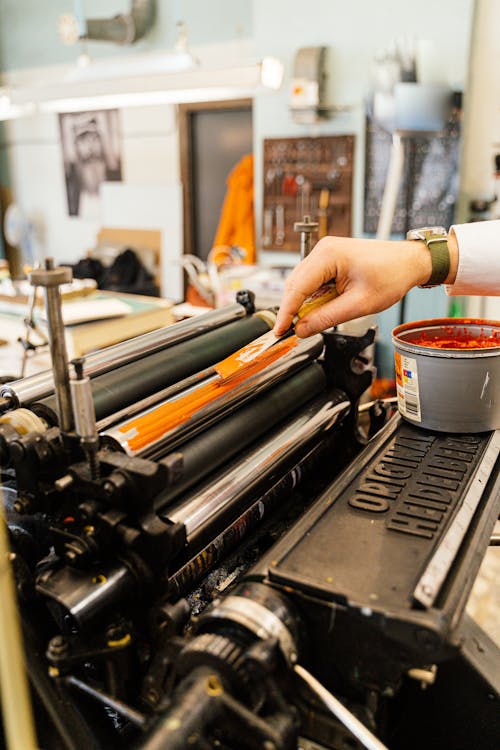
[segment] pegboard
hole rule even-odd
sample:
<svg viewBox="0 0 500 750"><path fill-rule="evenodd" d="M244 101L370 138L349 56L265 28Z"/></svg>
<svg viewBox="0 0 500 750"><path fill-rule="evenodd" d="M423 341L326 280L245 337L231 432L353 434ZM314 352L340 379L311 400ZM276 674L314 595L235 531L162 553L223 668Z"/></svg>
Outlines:
<svg viewBox="0 0 500 750"><path fill-rule="evenodd" d="M263 206L261 248L267 250L300 251L300 235L293 230L293 225L307 215L319 223L319 233L312 236L313 242L324 235L350 236L351 232L353 156L354 152L354 135L272 139L264 139L263 160Z"/></svg>

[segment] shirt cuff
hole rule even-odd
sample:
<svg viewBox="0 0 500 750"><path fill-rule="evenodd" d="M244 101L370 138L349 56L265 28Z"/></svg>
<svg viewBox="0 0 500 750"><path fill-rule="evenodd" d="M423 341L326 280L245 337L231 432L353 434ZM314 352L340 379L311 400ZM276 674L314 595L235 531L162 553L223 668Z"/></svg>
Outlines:
<svg viewBox="0 0 500 750"><path fill-rule="evenodd" d="M444 286L448 295L500 295L500 220L494 221L476 222L453 226L457 240L459 254L457 275L454 284Z"/></svg>

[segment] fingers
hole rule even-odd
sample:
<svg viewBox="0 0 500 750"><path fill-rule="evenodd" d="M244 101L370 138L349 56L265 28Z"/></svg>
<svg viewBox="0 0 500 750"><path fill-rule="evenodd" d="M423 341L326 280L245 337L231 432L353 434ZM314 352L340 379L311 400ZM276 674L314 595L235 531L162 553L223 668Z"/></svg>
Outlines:
<svg viewBox="0 0 500 750"><path fill-rule="evenodd" d="M344 292L335 299L316 309L295 324L295 332L299 337L304 338L327 329L331 327L365 315L368 311L365 298L357 292L353 290Z"/></svg>
<svg viewBox="0 0 500 750"><path fill-rule="evenodd" d="M291 326L293 318L306 298L315 292L326 282L335 277L336 265L330 251L322 239L315 247L309 256L294 269L288 278L285 287L285 292L280 307L274 329L275 335L282 335Z"/></svg>
<svg viewBox="0 0 500 750"><path fill-rule="evenodd" d="M308 295L308 293L295 288L288 282L286 291L281 303L274 328L275 334L279 336L286 332L292 324L293 318Z"/></svg>

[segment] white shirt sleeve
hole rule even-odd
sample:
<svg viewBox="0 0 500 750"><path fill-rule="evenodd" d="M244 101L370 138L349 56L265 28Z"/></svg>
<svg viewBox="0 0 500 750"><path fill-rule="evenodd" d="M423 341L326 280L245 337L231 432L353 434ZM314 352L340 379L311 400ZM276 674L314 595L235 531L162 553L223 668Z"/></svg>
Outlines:
<svg viewBox="0 0 500 750"><path fill-rule="evenodd" d="M454 284L445 286L447 294L454 295L500 295L500 220L475 222L453 226L457 240L459 251L459 259L456 279Z"/></svg>

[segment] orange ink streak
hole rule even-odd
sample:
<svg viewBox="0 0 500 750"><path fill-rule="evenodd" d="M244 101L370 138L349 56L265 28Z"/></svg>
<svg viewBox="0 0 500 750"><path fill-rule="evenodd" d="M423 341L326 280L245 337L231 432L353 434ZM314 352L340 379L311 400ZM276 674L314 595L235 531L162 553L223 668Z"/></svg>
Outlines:
<svg viewBox="0 0 500 750"><path fill-rule="evenodd" d="M249 376L256 374L294 348L298 345L300 340L295 336L291 336L266 350L253 361L242 366L238 362L239 366L231 377L224 377L220 376L216 380L201 386L193 393L180 397L176 401L164 404L149 413L131 420L120 427L119 431L123 434L135 429L137 433L127 441L131 451L137 451L154 442L171 430L186 422L197 412L219 397L235 390L242 385Z"/></svg>

